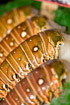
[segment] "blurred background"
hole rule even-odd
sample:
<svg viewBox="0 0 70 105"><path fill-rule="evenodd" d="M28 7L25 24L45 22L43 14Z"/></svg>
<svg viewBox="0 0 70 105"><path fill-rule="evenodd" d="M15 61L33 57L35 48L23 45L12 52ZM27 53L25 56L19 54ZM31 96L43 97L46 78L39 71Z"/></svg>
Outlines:
<svg viewBox="0 0 70 105"><path fill-rule="evenodd" d="M9 1L14 1L12 0L0 0L0 5L3 4L5 4Z"/></svg>

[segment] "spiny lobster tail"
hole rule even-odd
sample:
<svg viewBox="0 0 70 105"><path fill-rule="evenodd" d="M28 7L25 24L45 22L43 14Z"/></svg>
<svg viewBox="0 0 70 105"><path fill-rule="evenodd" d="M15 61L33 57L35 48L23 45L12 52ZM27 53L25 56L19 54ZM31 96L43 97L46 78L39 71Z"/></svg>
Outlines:
<svg viewBox="0 0 70 105"><path fill-rule="evenodd" d="M9 34L12 29L19 24L24 21L28 18L32 17L38 14L39 12L37 10L30 6L26 6L24 7L16 8L7 13L0 17L0 40L1 40L8 34Z"/></svg>
<svg viewBox="0 0 70 105"><path fill-rule="evenodd" d="M9 34L4 38L3 39L0 43L0 64L3 62L6 57L7 55L8 57L8 54L12 51L22 42L28 38L32 36L45 29L48 29L47 22L45 18L41 16L35 16L31 18L26 20L26 21L20 24L13 29L10 33L11 34Z"/></svg>
<svg viewBox="0 0 70 105"><path fill-rule="evenodd" d="M50 102L54 96L58 97L60 92L60 87L62 84L62 82L61 82L64 77L65 75L66 77L66 74L64 66L62 63L62 62L55 60L54 61L47 63L42 64L42 65L34 70L30 73L22 80L17 84L13 90L9 93L8 94L5 99L1 104L0 102L0 105L42 105L42 103L46 103L46 104L50 103ZM56 67L57 65L57 69Z"/></svg>
<svg viewBox="0 0 70 105"><path fill-rule="evenodd" d="M38 34L33 36L29 38L25 41L24 41L15 49L8 55L4 61L0 66L0 78L2 83L0 84L6 84L2 86L1 87L0 92L1 90L1 95L0 97L5 97L6 94L3 94L2 91L4 88L5 90L9 91L9 89L7 90L7 88L5 88L6 86L12 89L13 88L14 88L17 82L18 82L26 76L29 72L38 67L44 62L46 62L46 61L54 59L58 57L58 52L57 54L58 50L60 44L61 45L63 41L62 37L60 33L54 30L46 30L46 31L38 33Z"/></svg>

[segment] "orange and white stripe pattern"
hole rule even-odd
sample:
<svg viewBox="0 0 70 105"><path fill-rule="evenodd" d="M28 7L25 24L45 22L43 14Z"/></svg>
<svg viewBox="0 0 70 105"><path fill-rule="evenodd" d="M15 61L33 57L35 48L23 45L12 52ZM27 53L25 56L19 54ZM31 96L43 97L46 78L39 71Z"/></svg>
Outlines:
<svg viewBox="0 0 70 105"><path fill-rule="evenodd" d="M26 6L24 7L16 8L6 13L2 16L0 18L0 41L8 34L9 34L12 29L16 26L24 21L28 18L30 18L38 14L38 11L32 7L30 6Z"/></svg>
<svg viewBox="0 0 70 105"><path fill-rule="evenodd" d="M38 34L31 37L24 41L16 48L11 52L10 53L3 62L0 66L0 76L1 82L3 81L5 85L4 87L6 86L10 88L14 88L17 82L18 82L26 76L29 72L38 67L44 62L48 62L46 61L58 58L58 52L57 54L58 50L60 44L61 45L63 41L62 37L60 33L54 30L47 30L43 32L41 32ZM0 90L2 91L4 89L1 85L1 89ZM4 95L6 95L5 93ZM1 95L0 97L2 97Z"/></svg>
<svg viewBox="0 0 70 105"><path fill-rule="evenodd" d="M32 17L31 19L29 19L15 27L10 33L11 34L9 34L4 38L3 39L0 43L0 64L3 62L6 57L6 55L7 57L9 53L14 50L17 46L28 38L34 35L43 30L47 28L48 30L47 22L45 18L41 16L36 16Z"/></svg>
<svg viewBox="0 0 70 105"><path fill-rule="evenodd" d="M58 97L60 92L60 87L62 84L62 82L61 82L63 78L60 80L60 78L66 76L66 74L65 69L63 65L60 61L56 61L57 60L47 63L42 64L42 65L34 70L30 73L22 80L17 84L13 90L12 89L10 93L8 93L8 94L3 102L0 103L0 105L41 105L43 103L49 104L52 99L54 96ZM59 72L58 74L57 67L59 71ZM54 73L52 72L54 71ZM53 68L53 71L52 70Z"/></svg>

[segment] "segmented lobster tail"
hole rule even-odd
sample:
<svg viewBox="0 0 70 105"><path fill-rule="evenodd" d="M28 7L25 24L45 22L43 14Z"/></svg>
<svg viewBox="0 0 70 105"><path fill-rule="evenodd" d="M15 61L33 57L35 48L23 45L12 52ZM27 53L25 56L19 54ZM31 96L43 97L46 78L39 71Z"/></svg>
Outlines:
<svg viewBox="0 0 70 105"><path fill-rule="evenodd" d="M41 66L34 70L30 73L22 80L20 80L22 81L18 83L14 89L10 92L2 103L0 103L0 105L41 105L43 103L51 103L49 102L53 99L52 98L56 96L57 98L60 92L60 87L62 84L62 80L66 75L65 69L63 64L59 61L55 61L57 60L46 63L42 64Z"/></svg>
<svg viewBox="0 0 70 105"><path fill-rule="evenodd" d="M58 49L61 44L62 46L63 40L63 39L60 32L59 32L55 30L46 30L44 29L49 29L47 22L45 18L41 16L34 16L38 14L38 11L29 6L26 7L23 7L16 9L13 10L4 15L0 18L0 30L1 28L0 35L1 35L0 40L1 38L0 47L0 97L1 99L5 98L5 100L1 103L0 104L3 105L27 105L41 105L41 103L49 103L54 95L55 96L57 97L59 94L59 88L62 84L62 77L63 79L66 75L66 73L63 64L59 61L54 61L48 64L49 63L46 63L41 66L40 66L43 62L47 62L49 60L57 59L58 57ZM3 37L3 41L2 39Z"/></svg>
<svg viewBox="0 0 70 105"><path fill-rule="evenodd" d="M32 7L30 6L26 6L24 7L16 8L6 13L2 16L0 18L0 40L2 40L6 35L10 33L10 32L13 28L27 19L32 17L38 14L38 11Z"/></svg>
<svg viewBox="0 0 70 105"><path fill-rule="evenodd" d="M61 45L63 41L62 37L60 33L54 30L46 30L48 31L41 32L38 34L29 38L25 41L24 41L15 49L8 55L4 61L0 66L0 78L3 82L6 85L2 86L1 87L1 93L4 88L7 92L8 91L10 90L5 87L7 86L8 88L12 88L11 89L15 87L16 83L18 82L26 76L29 72L38 67L44 62L46 62L46 61L54 59L58 57L58 52L57 54L58 50L60 44ZM3 95L0 96L0 97L4 97L7 95L2 93Z"/></svg>
<svg viewBox="0 0 70 105"><path fill-rule="evenodd" d="M8 54L12 51L21 43L28 38L34 35L43 30L47 28L48 30L47 22L45 18L41 16L35 16L31 18L20 24L13 29L10 33L11 34L9 34L4 38L3 39L0 43L0 64L3 62L6 57L7 55L8 57Z"/></svg>

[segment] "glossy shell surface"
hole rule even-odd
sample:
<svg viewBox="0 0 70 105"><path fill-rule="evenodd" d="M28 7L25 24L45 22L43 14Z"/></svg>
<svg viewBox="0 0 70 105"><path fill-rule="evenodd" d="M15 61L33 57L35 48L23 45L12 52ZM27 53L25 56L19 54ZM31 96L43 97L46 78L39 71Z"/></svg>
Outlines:
<svg viewBox="0 0 70 105"><path fill-rule="evenodd" d="M34 70L30 73L22 80L17 84L13 90L12 89L10 93L8 93L8 94L3 102L0 103L0 105L40 105L44 103L49 104L52 99L55 95L57 98L60 92L60 86L62 85L62 81L61 77L67 76L66 75L65 69L63 65L60 61L50 61L52 62L45 63L43 64L39 67ZM58 72L59 69L59 74Z"/></svg>

